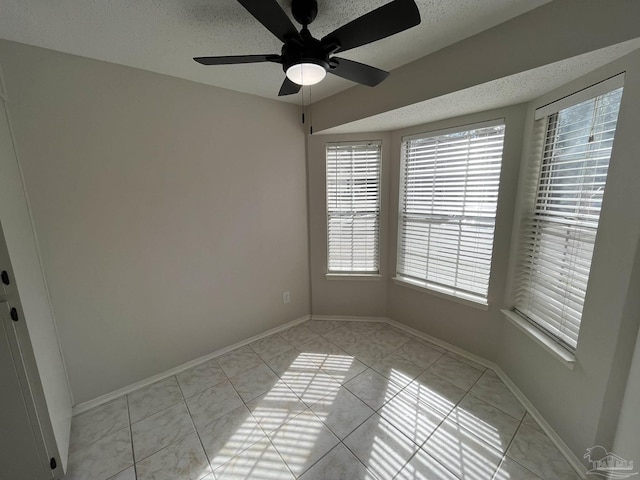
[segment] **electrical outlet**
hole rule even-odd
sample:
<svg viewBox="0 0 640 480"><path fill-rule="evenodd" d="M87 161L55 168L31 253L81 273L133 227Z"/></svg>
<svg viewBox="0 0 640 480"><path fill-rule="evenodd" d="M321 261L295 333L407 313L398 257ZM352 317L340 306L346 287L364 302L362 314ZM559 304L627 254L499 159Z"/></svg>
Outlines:
<svg viewBox="0 0 640 480"><path fill-rule="evenodd" d="M286 304L290 302L290 292L288 291L284 291L282 295L282 300L284 304Z"/></svg>

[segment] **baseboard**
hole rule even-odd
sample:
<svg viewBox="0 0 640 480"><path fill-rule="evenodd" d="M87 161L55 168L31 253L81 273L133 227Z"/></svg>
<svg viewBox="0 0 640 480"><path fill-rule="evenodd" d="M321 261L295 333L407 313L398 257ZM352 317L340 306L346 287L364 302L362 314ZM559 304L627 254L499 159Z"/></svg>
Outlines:
<svg viewBox="0 0 640 480"><path fill-rule="evenodd" d="M384 317L358 317L332 316L324 315L322 316L312 315L311 319L318 320L376 321L385 322L436 345L459 355L485 367L493 370L514 395L523 405L529 414L538 424L581 478L586 479L586 469L579 459L575 455L572 451L521 391L498 365L491 361L485 359L456 346L396 321L390 318Z"/></svg>
<svg viewBox="0 0 640 480"><path fill-rule="evenodd" d="M579 476L583 479L587 479L587 470L580 460L566 444L523 393L497 364L494 364L493 370L514 395L525 407L530 416L536 421L544 433L549 437L552 442L559 450Z"/></svg>
<svg viewBox="0 0 640 480"><path fill-rule="evenodd" d="M367 322L388 322L391 320L386 317L366 316L355 316L333 315L311 315L311 320L330 321L344 321Z"/></svg>
<svg viewBox="0 0 640 480"><path fill-rule="evenodd" d="M485 367L493 369L495 365L494 363L447 342L432 336L396 321L392 319L388 319L389 324L406 331L411 334L443 348L459 355Z"/></svg>
<svg viewBox="0 0 640 480"><path fill-rule="evenodd" d="M274 334L311 319L311 315L305 315L262 333L198 358L166 371L139 381L117 390L80 404L74 406L72 410L72 415L74 416L96 407L129 393L174 375L212 359L223 355L235 349L249 344L264 337Z"/></svg>

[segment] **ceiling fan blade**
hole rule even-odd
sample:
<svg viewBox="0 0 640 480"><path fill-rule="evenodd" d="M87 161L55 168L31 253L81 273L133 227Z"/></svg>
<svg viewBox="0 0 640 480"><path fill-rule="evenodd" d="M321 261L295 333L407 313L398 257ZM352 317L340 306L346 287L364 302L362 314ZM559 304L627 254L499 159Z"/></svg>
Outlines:
<svg viewBox="0 0 640 480"><path fill-rule="evenodd" d="M285 79L281 87L278 96L284 96L298 93L301 87L301 86L293 82L286 76Z"/></svg>
<svg viewBox="0 0 640 480"><path fill-rule="evenodd" d="M292 36L299 37L299 33L287 15L276 0L238 0L243 7L272 33L284 43L286 38Z"/></svg>
<svg viewBox="0 0 640 480"><path fill-rule="evenodd" d="M389 76L389 72L367 65L347 59L336 57L332 57L331 62L333 64L338 63L335 68L330 68L328 72L340 77L362 84L369 86L376 86Z"/></svg>
<svg viewBox="0 0 640 480"><path fill-rule="evenodd" d="M337 29L323 38L322 43L329 46L338 43L341 47L333 52L349 50L390 36L417 25L421 22L419 11L414 0L394 0L358 18Z"/></svg>
<svg viewBox="0 0 640 480"><path fill-rule="evenodd" d="M218 65L237 64L250 63L269 62L280 63L280 56L272 54L270 55L244 55L226 56L204 57L195 57L194 60L203 65Z"/></svg>

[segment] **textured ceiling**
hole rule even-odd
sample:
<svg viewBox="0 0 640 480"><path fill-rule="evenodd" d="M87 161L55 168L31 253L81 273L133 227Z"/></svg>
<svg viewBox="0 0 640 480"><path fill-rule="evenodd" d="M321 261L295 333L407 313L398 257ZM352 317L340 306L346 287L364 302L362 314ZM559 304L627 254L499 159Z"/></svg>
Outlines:
<svg viewBox="0 0 640 480"><path fill-rule="evenodd" d="M317 133L328 134L385 131L391 131L435 121L517 104L530 101L625 55L640 47L640 38L626 42L506 77L452 93L325 130Z"/></svg>
<svg viewBox="0 0 640 480"><path fill-rule="evenodd" d="M138 68L274 99L284 76L278 64L268 64L203 67L192 60L192 56L279 53L281 44L235 0L1 0L0 36L5 39ZM423 21L419 26L389 38L340 54L347 58L391 70L544 4L550 0L417 0ZM319 12L317 19L310 27L312 34L319 38L351 20L388 2L388 0L318 0ZM313 102L353 86L351 82L329 75L322 83L310 89ZM300 94L280 99L300 103ZM278 0L289 14L290 0Z"/></svg>

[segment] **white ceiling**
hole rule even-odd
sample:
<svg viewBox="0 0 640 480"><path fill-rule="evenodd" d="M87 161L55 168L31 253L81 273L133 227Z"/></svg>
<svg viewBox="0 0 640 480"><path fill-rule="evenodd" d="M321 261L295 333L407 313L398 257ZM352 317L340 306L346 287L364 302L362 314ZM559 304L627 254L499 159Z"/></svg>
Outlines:
<svg viewBox="0 0 640 480"><path fill-rule="evenodd" d="M235 0L1 0L0 36L5 39L138 68L243 92L275 99L284 75L279 65L269 64L202 67L191 59L195 56L279 53L281 44ZM347 58L391 70L546 3L550 0L417 0L422 19L421 25L395 36L340 54ZM351 20L388 2L388 0L318 0L319 12L317 19L309 28L317 39ZM354 83L329 75L322 83L312 88L312 100L316 101L351 87ZM281 98L281 100L300 103L300 94ZM290 15L290 0L278 0Z"/></svg>

